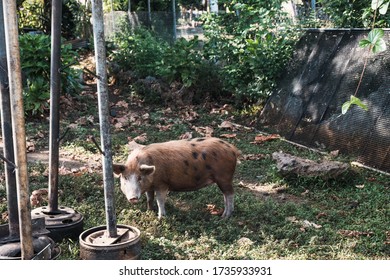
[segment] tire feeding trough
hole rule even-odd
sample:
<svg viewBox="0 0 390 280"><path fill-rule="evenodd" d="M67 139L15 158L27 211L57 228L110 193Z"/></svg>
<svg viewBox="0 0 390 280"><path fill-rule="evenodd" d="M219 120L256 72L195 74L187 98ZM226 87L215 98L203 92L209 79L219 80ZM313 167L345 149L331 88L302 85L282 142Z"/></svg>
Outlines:
<svg viewBox="0 0 390 280"><path fill-rule="evenodd" d="M58 205L58 183L60 130L59 127L59 106L61 86L61 79L60 75L61 67L61 30L62 4L62 0L52 0L52 17L51 28L52 32L51 41L51 71L50 94L50 137L49 144L50 148L49 153L49 202L47 206L37 208L32 211L32 218L39 218L44 217L46 222L46 228L50 231L49 236L58 241L64 238L69 238L76 239L83 230L83 216L79 213L71 208Z"/></svg>
<svg viewBox="0 0 390 280"><path fill-rule="evenodd" d="M106 225L95 227L85 231L79 236L80 248L80 259L137 259L140 254L140 232L137 228L125 225L116 225L116 221L114 201L114 182L112 162L112 155L109 116L109 105L106 66L106 56L103 17L102 0L92 1L92 12L96 68L96 72L98 88L98 101L101 143L102 148L104 195L105 201Z"/></svg>

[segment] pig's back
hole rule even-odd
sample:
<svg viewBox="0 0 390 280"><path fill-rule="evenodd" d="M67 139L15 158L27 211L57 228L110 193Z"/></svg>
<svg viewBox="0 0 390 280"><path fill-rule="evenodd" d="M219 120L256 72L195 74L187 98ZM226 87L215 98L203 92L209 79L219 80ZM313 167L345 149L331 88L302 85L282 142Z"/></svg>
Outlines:
<svg viewBox="0 0 390 280"><path fill-rule="evenodd" d="M239 152L234 146L224 141L217 138L197 138L189 140L179 140L152 144L144 147L139 155L141 161L146 164L155 165L156 169L154 176L155 185L162 184L169 185L170 189L181 191L192 190L201 188L209 184L224 181L228 182L232 180Z"/></svg>

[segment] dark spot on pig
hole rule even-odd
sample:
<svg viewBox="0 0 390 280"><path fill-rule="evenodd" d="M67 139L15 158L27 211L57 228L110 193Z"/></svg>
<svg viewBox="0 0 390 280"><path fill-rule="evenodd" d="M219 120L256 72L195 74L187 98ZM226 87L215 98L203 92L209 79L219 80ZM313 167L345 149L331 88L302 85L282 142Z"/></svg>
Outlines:
<svg viewBox="0 0 390 280"><path fill-rule="evenodd" d="M194 159L197 159L198 155L198 153L197 152L193 152L192 155Z"/></svg>
<svg viewBox="0 0 390 280"><path fill-rule="evenodd" d="M206 160L206 152L202 152L202 156L203 160Z"/></svg>
<svg viewBox="0 0 390 280"><path fill-rule="evenodd" d="M194 166L193 169L196 173L198 170L197 166Z"/></svg>
<svg viewBox="0 0 390 280"><path fill-rule="evenodd" d="M205 138L199 138L195 141L200 142L205 140Z"/></svg>
<svg viewBox="0 0 390 280"><path fill-rule="evenodd" d="M188 168L189 164L188 160L184 160L184 163Z"/></svg>
<svg viewBox="0 0 390 280"><path fill-rule="evenodd" d="M201 176L200 175L196 175L198 176L195 176L195 179L198 183L201 179Z"/></svg>
<svg viewBox="0 0 390 280"><path fill-rule="evenodd" d="M211 170L212 168L210 165L206 164L205 168L206 166L206 169Z"/></svg>
<svg viewBox="0 0 390 280"><path fill-rule="evenodd" d="M191 144L194 148L196 145L192 143L193 144Z"/></svg>
<svg viewBox="0 0 390 280"><path fill-rule="evenodd" d="M220 143L225 144L226 144L223 140L219 140Z"/></svg>

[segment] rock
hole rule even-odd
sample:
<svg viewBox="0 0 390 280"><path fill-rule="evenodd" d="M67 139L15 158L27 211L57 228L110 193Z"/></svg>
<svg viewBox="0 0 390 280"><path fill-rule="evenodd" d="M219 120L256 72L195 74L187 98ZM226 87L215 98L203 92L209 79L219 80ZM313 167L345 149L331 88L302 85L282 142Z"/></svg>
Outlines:
<svg viewBox="0 0 390 280"><path fill-rule="evenodd" d="M286 153L278 152L274 152L272 155L273 159L277 162L277 167L280 174L284 176L296 175L308 177L320 177L326 179L335 178L349 170L349 164L336 161L323 160L318 162L311 160L298 157Z"/></svg>

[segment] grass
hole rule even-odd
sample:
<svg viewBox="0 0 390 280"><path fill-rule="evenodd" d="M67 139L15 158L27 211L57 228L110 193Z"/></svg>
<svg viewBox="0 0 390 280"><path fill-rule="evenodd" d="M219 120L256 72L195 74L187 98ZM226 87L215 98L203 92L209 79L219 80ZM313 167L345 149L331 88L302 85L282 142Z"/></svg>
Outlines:
<svg viewBox="0 0 390 280"><path fill-rule="evenodd" d="M235 137L227 139L240 149L243 155L258 155L252 159L242 160L237 168L234 183L236 192L234 214L229 220L222 220L209 209L223 209L223 197L217 186L211 186L195 192L181 193L170 193L167 202L167 217L160 221L155 212L146 210L146 198L142 198L138 205L130 205L120 191L118 179L115 183L115 205L118 224L125 224L134 226L141 230L142 259L354 259L390 259L390 177L362 169L351 172L336 180L325 180L318 178L284 178L279 175L271 155L275 151L282 151L312 159L321 159L322 155L290 144L279 139L257 144L252 143L258 131L240 128L235 131L228 131L218 126L224 120L234 121L234 114L210 114L210 107L190 107L174 110L158 107L137 107L120 110L118 115L122 116L131 111L139 113L132 124L118 129L113 128L112 139L115 162L126 159L128 138L146 133L148 143L177 139L186 132L192 132L194 137L200 135L197 128L209 126L214 129L213 136L218 136L228 133L236 133ZM83 215L86 229L105 224L104 196L101 170L96 168L91 172L72 172L60 176L60 204L73 208ZM62 127L74 124L81 115L94 115L96 120L71 129L64 139L60 149L72 153L74 158L100 157L95 146L87 141L88 135L100 136L96 113L89 106L77 116L69 115L62 120ZM47 166L41 163L29 163L30 185L31 190L47 187ZM59 259L79 259L78 240L64 240L59 245L62 251ZM1 224L6 222L6 204L5 181L0 179L0 200ZM48 124L29 123L27 127L27 135L40 131L47 131ZM37 137L36 147L47 147L47 137ZM137 123L145 113L149 113L148 117ZM341 156L342 161L353 160ZM129 96L122 99L130 103ZM198 117L191 118L195 111ZM170 127L165 131L162 126Z"/></svg>

